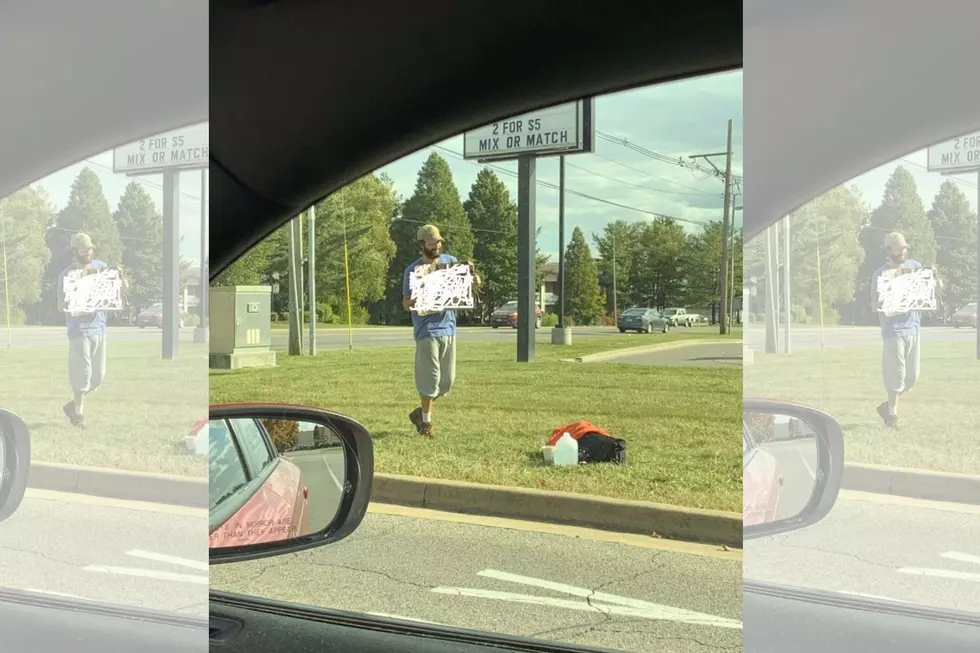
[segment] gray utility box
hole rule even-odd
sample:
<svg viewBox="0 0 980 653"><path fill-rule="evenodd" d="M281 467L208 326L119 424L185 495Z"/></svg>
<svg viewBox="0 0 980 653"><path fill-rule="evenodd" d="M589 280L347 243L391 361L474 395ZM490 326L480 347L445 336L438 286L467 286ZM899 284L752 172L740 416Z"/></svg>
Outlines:
<svg viewBox="0 0 980 653"><path fill-rule="evenodd" d="M271 286L230 286L209 288L209 335L210 345L209 367L217 369L235 369L258 366L274 366L276 362L275 352L271 350Z"/></svg>

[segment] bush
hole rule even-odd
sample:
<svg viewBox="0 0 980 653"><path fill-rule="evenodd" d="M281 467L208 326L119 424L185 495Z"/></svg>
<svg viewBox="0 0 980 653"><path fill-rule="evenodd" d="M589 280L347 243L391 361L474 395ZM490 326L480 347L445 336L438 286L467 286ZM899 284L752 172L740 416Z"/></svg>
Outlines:
<svg viewBox="0 0 980 653"><path fill-rule="evenodd" d="M551 313L545 313L542 317L542 327L553 327L557 326L558 322L558 315Z"/></svg>
<svg viewBox="0 0 980 653"><path fill-rule="evenodd" d="M299 427L299 423L293 420L262 420L263 423L277 449L278 453L282 454L293 450L298 443Z"/></svg>
<svg viewBox="0 0 980 653"><path fill-rule="evenodd" d="M200 325L200 318L197 314L193 314L185 316L184 323L186 327L196 327Z"/></svg>

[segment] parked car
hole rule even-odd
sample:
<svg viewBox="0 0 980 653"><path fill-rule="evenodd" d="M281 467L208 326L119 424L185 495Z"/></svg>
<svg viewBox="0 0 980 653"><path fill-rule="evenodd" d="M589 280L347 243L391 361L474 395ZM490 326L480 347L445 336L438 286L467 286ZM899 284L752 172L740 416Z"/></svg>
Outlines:
<svg viewBox="0 0 980 653"><path fill-rule="evenodd" d="M672 326L682 326L691 327L702 322L701 315L689 313L683 308L668 308L663 311L663 315L669 320Z"/></svg>
<svg viewBox="0 0 980 653"><path fill-rule="evenodd" d="M651 308L630 308L619 315L617 319L617 327L622 334L628 331L636 331L640 333L652 333L656 331L667 333L671 325L669 319L662 314L659 310Z"/></svg>
<svg viewBox="0 0 980 653"><path fill-rule="evenodd" d="M757 525L774 520L783 484L783 478L777 474L777 462L775 457L759 448L752 436L747 425L743 422L743 526Z"/></svg>
<svg viewBox="0 0 980 653"><path fill-rule="evenodd" d="M490 323L493 328L498 328L501 326L517 328L518 314L518 304L515 300L505 304L491 314ZM535 327L539 329L542 325L542 311L539 306L535 306L536 316Z"/></svg>
<svg viewBox="0 0 980 653"><path fill-rule="evenodd" d="M309 532L309 490L300 467L279 454L266 428L259 420L251 418L208 420L206 427L199 422L195 427L197 431L187 440L190 448L203 432L208 443L209 497L210 526L209 548L221 548L284 540ZM271 521L282 523L282 528L249 528L250 523L267 524ZM248 487L251 480L265 476L260 489L253 493Z"/></svg>
<svg viewBox="0 0 980 653"><path fill-rule="evenodd" d="M162 328L163 322L163 307L162 303L156 303L145 309L137 315L136 324L142 329L148 327L153 327ZM179 326L183 329L187 313L181 308L179 308Z"/></svg>
<svg viewBox="0 0 980 653"><path fill-rule="evenodd" d="M952 316L950 322L954 328L967 327L978 328L978 303L971 303L956 311Z"/></svg>

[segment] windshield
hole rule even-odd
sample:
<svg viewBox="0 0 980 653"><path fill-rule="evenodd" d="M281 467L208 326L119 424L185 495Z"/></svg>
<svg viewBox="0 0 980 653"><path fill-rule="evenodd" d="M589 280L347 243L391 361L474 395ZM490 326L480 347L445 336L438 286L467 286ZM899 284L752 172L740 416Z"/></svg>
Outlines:
<svg viewBox="0 0 980 653"><path fill-rule="evenodd" d="M516 493L546 491L582 507L595 495L617 503L644 501L719 512L727 523L741 524L741 466L735 439L741 414L741 368L718 351L739 346L738 310L734 311L734 333L721 335L719 322L620 333L618 314L643 315L648 305L682 304L704 316L717 316L724 236L735 251L735 307L741 300L741 213L735 212L735 230L723 226L725 183L712 166L724 167L730 116L733 132L733 206L741 208L741 71L598 97L595 101L595 151L564 155L539 156L536 171L537 257L529 247L537 324L521 325L494 312L516 312L519 283L517 161L477 161L518 131L540 128L549 139L576 128L575 111L559 107L537 116L507 119L433 145L367 175L319 202L292 224L314 233L313 267L291 273L316 283L314 308L316 356L309 356L308 327L290 344L290 307L310 300L290 297L290 225L281 227L213 280L215 294L232 285L264 285L271 291L268 345L278 354L274 368L211 372L211 403L279 402L328 408L362 422L372 434L379 477L429 479L425 507L376 481L371 508L358 530L340 543L270 560L220 565L211 568L211 588L296 603L624 651L688 652L695 641L734 651L741 647L741 559L737 547L670 542L630 518L604 532L582 527L557 501L518 517ZM579 420L589 421L600 453L589 463L567 465L548 439ZM419 288L437 256L474 261L474 285L442 285L438 297ZM462 481L477 489L471 500L451 508L434 497ZM533 332L534 362L518 362L518 346ZM626 461L617 461L611 438L625 442ZM686 347L650 353L650 345L682 342ZM571 344L555 338L562 316ZM512 136L512 147L540 141ZM564 177L564 216L559 218L559 198ZM560 117L566 127L544 130Z"/></svg>
<svg viewBox="0 0 980 653"><path fill-rule="evenodd" d="M20 416L29 426L32 452L30 486L18 510L0 525L0 587L206 617L207 551L205 541L206 452L194 452L185 440L198 420L207 415L207 343L199 327L202 303L202 184L207 185L207 124L181 130L183 147L170 136L158 134L81 160L0 199L0 404ZM194 170L168 167L180 181L180 201L173 216L179 229L173 250L166 247L164 175L139 164L143 159L171 161L172 150L205 149ZM171 292L188 314L183 329L139 329L139 308L166 294L168 270L176 282ZM195 487L200 501L192 505Z"/></svg>
<svg viewBox="0 0 980 653"><path fill-rule="evenodd" d="M977 581L980 577L980 516L974 506L977 497L964 489L980 480L980 402L976 401L980 366L976 324L953 319L957 311L977 301L977 171L960 174L948 164L958 143L951 141L932 145L871 170L814 199L746 245L745 270L750 305L744 343L757 353L744 375L744 395L797 401L829 412L843 427L846 452L843 488L829 516L809 528L745 542L745 578L977 613ZM964 480L964 486L949 482L955 474Z"/></svg>

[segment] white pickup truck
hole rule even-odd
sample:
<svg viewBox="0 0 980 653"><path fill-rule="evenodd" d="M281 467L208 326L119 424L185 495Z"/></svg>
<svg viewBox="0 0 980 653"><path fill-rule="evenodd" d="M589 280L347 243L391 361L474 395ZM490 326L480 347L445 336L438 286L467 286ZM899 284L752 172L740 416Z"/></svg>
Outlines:
<svg viewBox="0 0 980 653"><path fill-rule="evenodd" d="M700 323L704 320L699 314L689 313L683 308L668 308L663 311L665 318L669 320L672 326L676 327L681 326L691 327Z"/></svg>

